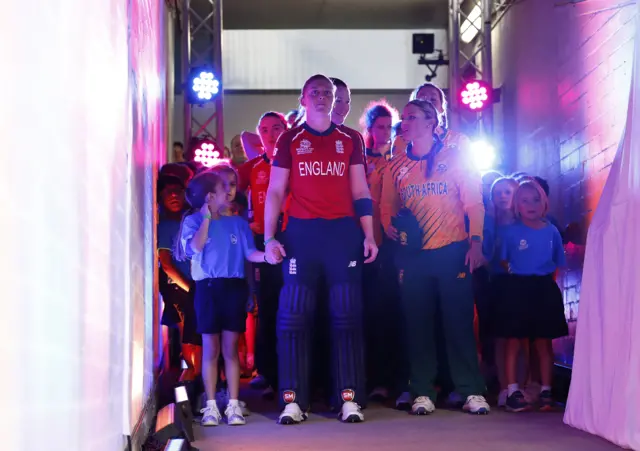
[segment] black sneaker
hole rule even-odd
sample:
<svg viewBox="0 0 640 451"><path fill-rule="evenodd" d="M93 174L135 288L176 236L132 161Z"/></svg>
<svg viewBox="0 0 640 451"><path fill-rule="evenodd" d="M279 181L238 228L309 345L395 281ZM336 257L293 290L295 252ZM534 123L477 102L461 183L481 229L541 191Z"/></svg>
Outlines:
<svg viewBox="0 0 640 451"><path fill-rule="evenodd" d="M553 408L553 402L552 395L550 390L545 390L540 392L539 399L539 410L542 411L551 411Z"/></svg>
<svg viewBox="0 0 640 451"><path fill-rule="evenodd" d="M526 400L523 394L519 389L507 397L506 410L510 412L520 412L528 409L529 405Z"/></svg>

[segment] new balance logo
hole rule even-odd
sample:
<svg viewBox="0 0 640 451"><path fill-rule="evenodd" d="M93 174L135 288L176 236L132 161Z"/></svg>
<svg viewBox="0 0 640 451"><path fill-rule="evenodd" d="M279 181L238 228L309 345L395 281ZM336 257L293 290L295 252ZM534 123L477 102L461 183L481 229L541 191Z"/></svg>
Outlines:
<svg viewBox="0 0 640 451"><path fill-rule="evenodd" d="M349 268L353 268L356 267L357 263L356 261L350 261L348 266Z"/></svg>

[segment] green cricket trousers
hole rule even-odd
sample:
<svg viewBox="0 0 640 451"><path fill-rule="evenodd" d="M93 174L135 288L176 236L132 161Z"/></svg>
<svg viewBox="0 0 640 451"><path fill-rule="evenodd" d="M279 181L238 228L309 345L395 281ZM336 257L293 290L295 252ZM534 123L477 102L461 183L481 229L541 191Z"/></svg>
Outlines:
<svg viewBox="0 0 640 451"><path fill-rule="evenodd" d="M436 395L434 384L438 367L436 347L435 326L437 320L442 323L449 369L455 389L464 398L471 395L482 395L485 390L484 380L480 372L473 324L474 318L474 305L472 279L465 259L469 246L467 240L450 244L438 249L418 251L410 255L403 256L402 266L404 270L402 288L402 301L404 313L408 357L410 365L410 388L412 397L427 396L435 403Z"/></svg>

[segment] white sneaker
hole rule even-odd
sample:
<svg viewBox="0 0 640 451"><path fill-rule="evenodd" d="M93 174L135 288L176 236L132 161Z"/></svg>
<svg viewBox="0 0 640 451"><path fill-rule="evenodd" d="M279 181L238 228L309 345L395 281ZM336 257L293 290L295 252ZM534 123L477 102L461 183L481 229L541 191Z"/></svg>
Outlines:
<svg viewBox="0 0 640 451"><path fill-rule="evenodd" d="M278 419L278 424L288 425L297 424L302 422L307 419L307 415L302 411L297 403L288 403L280 415Z"/></svg>
<svg viewBox="0 0 640 451"><path fill-rule="evenodd" d="M485 415L490 412L490 407L483 396L477 395L472 395L467 397L466 401L463 407L463 410L472 414Z"/></svg>
<svg viewBox="0 0 640 451"><path fill-rule="evenodd" d="M200 411L203 415L201 421L201 426L218 426L221 419L221 415L216 405L208 405Z"/></svg>
<svg viewBox="0 0 640 451"><path fill-rule="evenodd" d="M415 399L411 408L411 413L415 415L427 415L432 413L435 411L435 407L433 403L428 396L420 396Z"/></svg>
<svg viewBox="0 0 640 451"><path fill-rule="evenodd" d="M341 410L339 414L339 418L342 422L351 423L358 423L364 421L364 417L362 413L359 405L351 401L347 401L342 404Z"/></svg>
<svg viewBox="0 0 640 451"><path fill-rule="evenodd" d="M238 402L238 404L229 404L225 410L225 416L227 420L227 424L232 426L239 425L245 425L246 421L243 415L243 411L241 407Z"/></svg>
<svg viewBox="0 0 640 451"><path fill-rule="evenodd" d="M506 389L502 389L504 390L501 390L498 396L498 400L497 403L498 407L506 407L506 405L508 394L508 390Z"/></svg>
<svg viewBox="0 0 640 451"><path fill-rule="evenodd" d="M404 392L397 398L396 403L396 409L401 410L409 410L411 409L412 401L411 396L409 392Z"/></svg>

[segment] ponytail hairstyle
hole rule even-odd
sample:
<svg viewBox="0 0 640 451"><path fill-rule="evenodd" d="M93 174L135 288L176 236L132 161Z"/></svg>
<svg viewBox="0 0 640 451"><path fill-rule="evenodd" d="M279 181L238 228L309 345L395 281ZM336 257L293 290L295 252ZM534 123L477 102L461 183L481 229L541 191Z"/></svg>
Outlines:
<svg viewBox="0 0 640 451"><path fill-rule="evenodd" d="M338 78L334 77L329 77L329 79L333 85L337 88L344 88L348 90L350 90L349 89L346 83L342 80Z"/></svg>
<svg viewBox="0 0 640 451"><path fill-rule="evenodd" d="M433 173L435 158L442 148L443 144L439 136L436 132L436 128L434 126L433 135L434 144L427 155L427 165L425 173L426 178L430 178ZM436 119L436 126L439 124L439 115L434 105L426 100L416 99L411 101L406 105L412 105L418 108L423 112L426 119Z"/></svg>
<svg viewBox="0 0 640 451"><path fill-rule="evenodd" d="M439 126L445 129L449 128L448 127L447 106L446 97L443 90L436 85L430 82L426 82L415 88L410 97L410 100L414 100L418 99L418 95L420 91L424 88L431 88L435 89L438 93L439 98L442 105L442 113L438 113L439 118Z"/></svg>
<svg viewBox="0 0 640 451"><path fill-rule="evenodd" d="M298 109L292 109L286 114L285 119L287 124L287 128L289 128L296 126L300 116L302 115L300 110ZM292 122L291 127L289 127L288 123L291 118L293 118Z"/></svg>
<svg viewBox="0 0 640 451"><path fill-rule="evenodd" d="M310 84L316 81L326 81L334 86L333 90L335 91L336 86L332 79L322 74L315 74L306 80L301 91L299 99L300 103L298 109L299 114L295 126L299 126L306 121L306 112L304 107L302 106L301 101L305 94ZM345 86L344 82L341 83Z"/></svg>
<svg viewBox="0 0 640 451"><path fill-rule="evenodd" d="M360 119L360 125L362 129L365 142L365 148L373 149L374 142L370 131L373 127L377 119L381 117L390 117L393 123L398 120L398 112L384 99L380 99L380 100L369 103Z"/></svg>
<svg viewBox="0 0 640 451"><path fill-rule="evenodd" d="M178 238L175 243L173 254L174 258L178 261L184 261L187 259L186 250L182 245L182 234L184 221L189 216L199 211L206 202L206 198L209 193L214 193L222 180L219 173L212 171L205 171L195 176L190 182L185 191L185 198L190 207L183 215L178 234Z"/></svg>

